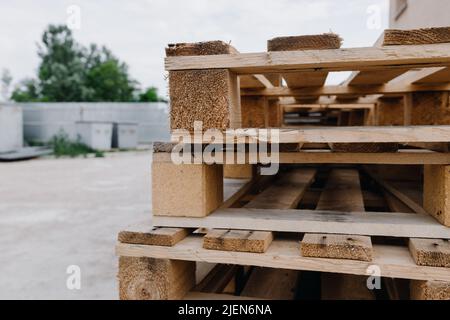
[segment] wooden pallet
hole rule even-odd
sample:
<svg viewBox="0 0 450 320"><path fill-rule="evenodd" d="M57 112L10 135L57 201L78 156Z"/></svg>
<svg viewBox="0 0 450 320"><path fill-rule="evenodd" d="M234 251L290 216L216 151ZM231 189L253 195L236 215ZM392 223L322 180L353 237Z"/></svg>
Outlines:
<svg viewBox="0 0 450 320"><path fill-rule="evenodd" d="M384 278L450 282L448 241L439 238L450 238L448 230L430 217L419 213L417 215L407 204L417 209L420 205L413 195L418 184L408 183L409 189L402 187L401 182L379 183L379 189L387 192L410 211L402 214L404 218L419 219L426 218L415 228L414 223L403 221L389 232L384 231L391 223L382 220L390 213L367 212L363 214L354 213L354 217L377 216L374 220L382 225L378 229L374 223L363 226L367 232L357 232L358 222L348 223L341 220L346 214L336 212L338 219L337 224L342 223L343 227L340 232L335 229L328 229L313 224L316 229L304 230L279 229L277 224L285 219L277 211L264 216L264 211L274 209L257 209L254 214L262 217L236 225L242 212L236 211L220 221L233 221L229 224L221 224L214 220L214 213L206 218L170 218L154 217L153 225L165 225L159 221L168 220L180 228L164 228L153 230L153 226L130 228L121 233L117 247L117 255L128 257L211 263L291 270L315 271L342 274L339 282L343 285L349 281L357 285L361 290L355 292L355 298L364 292L360 276L367 276L368 266L375 265L379 267ZM242 188L236 188L236 181L233 187L235 194L230 196L227 207L248 201L246 206L276 207L281 205L287 207L295 203L301 203L311 182L311 176L315 169L308 169L310 174L302 173L296 177L299 181L275 181L265 186L261 192L253 196L240 190L249 191L249 182L242 182ZM403 238L393 244L376 241L375 245L360 240L356 234L386 236ZM351 203L364 201L373 206L374 201L364 199L363 193L357 186L355 195L349 194L339 201L345 203L345 198ZM171 241L149 243L150 236L145 237L140 234L168 234L171 229ZM317 203L333 203L334 189L323 189ZM180 233L187 227L205 227L210 231L205 234L184 232L180 238ZM305 240L313 250L316 243L322 244L321 249L311 254L301 248ZM328 239L324 243L320 237L309 237L303 232L325 232ZM299 217L304 216L307 211L301 209L292 211ZM345 168L330 172L355 172L355 169ZM260 228L261 224L255 223L256 220L267 221L267 228ZM318 211L317 216L329 217L330 213ZM340 187L346 194L349 190L344 182ZM137 243L135 239L146 239L144 243ZM401 200L391 193L404 195ZM386 197L386 202L392 203L392 199ZM278 195L283 196L277 201L274 197ZM285 226L295 224L290 220ZM275 235L272 231L284 231ZM296 234L284 234L287 230ZM266 220L270 216L278 219ZM286 178L295 176L287 173ZM384 230L378 233L374 230ZM324 219L327 224L330 220ZM196 222L190 225L191 220ZM389 192L385 185L389 186Z"/></svg>
<svg viewBox="0 0 450 320"><path fill-rule="evenodd" d="M394 299L450 299L450 200L448 196L450 185L450 53L449 27L414 30L387 30L374 47L340 49L340 37L333 34L278 38L268 41L268 51L260 53L240 53L228 44L219 41L169 46L165 63L170 85L172 143L179 143L182 131L185 146L214 144L229 149L231 144L246 148L239 166L234 163L242 154L236 152L209 165L189 152L185 154L188 163L175 165L171 158L172 145L158 145L153 156L153 221L120 232L116 250L120 258L119 278L121 299L227 299L268 298L291 299L303 297L302 284L310 282L319 273L319 299L375 299L375 293L367 289L365 282L369 271L376 267L380 271L387 296ZM249 145L269 142L271 159L282 167L277 177L258 176L258 167L266 160L251 151ZM355 71L342 85L330 86L325 84L328 73L334 71ZM209 129L217 129L224 135L213 137L192 132L198 128L198 121L202 122L201 133ZM205 262L218 265L198 276ZM229 177L246 179L224 184L223 174ZM275 134L266 136L267 129L274 129Z"/></svg>

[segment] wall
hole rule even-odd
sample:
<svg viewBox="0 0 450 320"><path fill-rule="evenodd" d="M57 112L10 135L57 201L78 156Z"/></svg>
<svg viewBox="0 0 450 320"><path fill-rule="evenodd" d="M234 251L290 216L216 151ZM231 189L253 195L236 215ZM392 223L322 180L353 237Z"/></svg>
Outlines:
<svg viewBox="0 0 450 320"><path fill-rule="evenodd" d="M450 21L449 13L450 11L450 0L391 0L390 3L390 28L407 29L444 26L450 26ZM396 19L396 9L398 4L403 2L406 2L406 9Z"/></svg>
<svg viewBox="0 0 450 320"><path fill-rule="evenodd" d="M19 107L15 106L5 105L0 105L0 153L5 152L13 151L19 149L23 146L23 136L22 111Z"/></svg>
<svg viewBox="0 0 450 320"><path fill-rule="evenodd" d="M74 140L76 136L75 122L80 121L134 122L138 123L139 137L139 143L147 143L155 141L167 141L170 139L169 128L168 105L164 103L26 103L17 105L23 108L24 126L24 135L26 140L45 141L49 140L62 129Z"/></svg>

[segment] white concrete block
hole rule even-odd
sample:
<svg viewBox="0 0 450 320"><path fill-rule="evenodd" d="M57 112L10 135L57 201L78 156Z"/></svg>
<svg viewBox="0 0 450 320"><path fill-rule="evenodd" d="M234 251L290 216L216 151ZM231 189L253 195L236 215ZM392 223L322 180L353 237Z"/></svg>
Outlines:
<svg viewBox="0 0 450 320"><path fill-rule="evenodd" d="M76 122L77 136L80 140L80 141L93 149L98 150L105 151L111 149L112 142L112 138L113 124L104 122Z"/></svg>
<svg viewBox="0 0 450 320"><path fill-rule="evenodd" d="M138 123L114 123L113 140L113 147L121 149L136 149L138 146Z"/></svg>
<svg viewBox="0 0 450 320"><path fill-rule="evenodd" d="M0 107L0 153L10 152L22 148L23 144L23 128L22 109L17 106L4 105Z"/></svg>

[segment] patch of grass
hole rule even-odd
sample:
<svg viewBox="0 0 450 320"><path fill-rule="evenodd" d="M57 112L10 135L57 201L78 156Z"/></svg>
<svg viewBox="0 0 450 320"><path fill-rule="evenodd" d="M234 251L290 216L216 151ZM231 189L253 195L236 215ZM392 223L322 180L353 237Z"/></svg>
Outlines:
<svg viewBox="0 0 450 320"><path fill-rule="evenodd" d="M57 157L66 156L73 157L82 156L86 157L89 154L95 154L95 157L104 157L104 152L97 150L95 150L84 144L80 142L80 139L77 139L77 141L71 141L66 133L60 132L59 134L53 137L49 144L53 149L54 155Z"/></svg>

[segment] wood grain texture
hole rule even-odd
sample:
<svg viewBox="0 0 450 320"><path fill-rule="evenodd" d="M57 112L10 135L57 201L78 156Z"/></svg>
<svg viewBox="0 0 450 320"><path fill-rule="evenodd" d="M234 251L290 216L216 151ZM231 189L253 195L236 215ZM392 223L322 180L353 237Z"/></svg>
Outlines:
<svg viewBox="0 0 450 320"><path fill-rule="evenodd" d="M438 126L425 126L371 127L327 127L313 128L291 129L271 129L273 134L268 136L266 129L240 129L236 131L224 130L224 137L217 137L214 143L236 142L243 143L243 141L250 143L255 143L260 140L276 143L377 143L392 143L429 142L450 142L450 126L446 125ZM212 142L210 137L192 137L192 143L208 143ZM177 135L173 136L174 142L178 141L179 137Z"/></svg>
<svg viewBox="0 0 450 320"><path fill-rule="evenodd" d="M417 265L435 267L443 267L450 268L450 244L448 240L428 239L409 239L409 248L412 255Z"/></svg>
<svg viewBox="0 0 450 320"><path fill-rule="evenodd" d="M207 250L202 247L203 241L201 237L189 236L173 247L167 247L123 244L117 243L116 252L118 256L143 257L150 257L164 259L171 259L215 263L245 265L297 270L304 270L361 275L365 275L369 266L374 264L380 267L383 276L388 277L406 279L450 281L450 274L447 268L434 268L417 266L406 247L377 245L373 246L373 262L349 260L314 258L302 257L299 253L299 244L297 240L275 240L266 252L262 254L255 253L237 252L232 253L223 251Z"/></svg>
<svg viewBox="0 0 450 320"><path fill-rule="evenodd" d="M439 222L448 227L450 227L450 166L434 166L426 165L424 169L424 209L431 215L436 218Z"/></svg>
<svg viewBox="0 0 450 320"><path fill-rule="evenodd" d="M410 288L410 296L411 300L450 300L450 282L434 281L411 281Z"/></svg>
<svg viewBox="0 0 450 320"><path fill-rule="evenodd" d="M253 297L261 299L280 300L293 300L295 296L295 290L297 283L299 272L295 270L289 270L257 267L252 271L248 280L240 296L249 297Z"/></svg>
<svg viewBox="0 0 450 320"><path fill-rule="evenodd" d="M195 285L195 262L160 259L156 259L145 257L134 257L120 256L119 261L119 271L118 275L119 283L119 295L121 300L175 300L182 299L186 293L190 291Z"/></svg>
<svg viewBox="0 0 450 320"><path fill-rule="evenodd" d="M296 169L289 172L284 172L280 174L276 181L252 199L249 203L245 205L245 208L264 209L290 209L296 207L306 191L309 185L314 181L316 169ZM222 230L212 229L204 238L204 248L213 250L217 250L261 253L266 251L273 239L273 234L269 231L264 231Z"/></svg>
<svg viewBox="0 0 450 320"><path fill-rule="evenodd" d="M384 39L383 44L384 46L395 45L414 45L427 44L446 43L450 43L450 27L435 27L433 28L424 28L407 30L393 29L386 29L384 32Z"/></svg>
<svg viewBox="0 0 450 320"><path fill-rule="evenodd" d="M207 215L221 205L223 201L223 167L219 165L193 164L185 165L177 165L171 162L162 162L154 161L152 164L152 187L153 215L202 217Z"/></svg>
<svg viewBox="0 0 450 320"><path fill-rule="evenodd" d="M306 234L301 243L301 255L309 257L318 257L327 258L348 259L368 261L372 261L372 245L370 237L365 236L347 235L307 234ZM321 194L316 210L328 210L358 212L363 213L365 210L363 197L361 189L358 171L353 169L333 169L330 174L325 187Z"/></svg>
<svg viewBox="0 0 450 320"><path fill-rule="evenodd" d="M410 68L433 67L444 66L450 63L450 44L441 44L421 45L376 47L321 50L313 50L253 53L207 56L177 57L167 57L165 61L165 67L167 71L217 68L230 69L240 74L260 74L277 72L285 70L298 71L302 70L309 71L316 69L327 71L370 70L396 68L404 66Z"/></svg>
<svg viewBox="0 0 450 320"><path fill-rule="evenodd" d="M150 222L144 222L139 224L131 226L122 231L120 231L118 237L118 241L125 243L134 244L152 245L167 246L172 246L180 241L190 234L190 232L188 229L178 228L163 228L153 227Z"/></svg>
<svg viewBox="0 0 450 320"><path fill-rule="evenodd" d="M204 249L241 252L248 252L261 253L265 252L273 240L273 233L268 231L253 231L231 230L222 230L214 229L209 231L204 237L203 245Z"/></svg>
<svg viewBox="0 0 450 320"><path fill-rule="evenodd" d="M348 234L376 236L405 237L439 239L450 239L450 228L443 226L432 217L428 215L413 215L409 213L369 212L367 214L332 211L308 210L253 209L239 208L237 209L221 209L202 219L178 217L154 217L154 226L172 227L201 228L199 227L222 229L251 230L286 232L341 234Z"/></svg>

